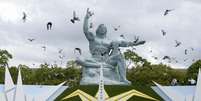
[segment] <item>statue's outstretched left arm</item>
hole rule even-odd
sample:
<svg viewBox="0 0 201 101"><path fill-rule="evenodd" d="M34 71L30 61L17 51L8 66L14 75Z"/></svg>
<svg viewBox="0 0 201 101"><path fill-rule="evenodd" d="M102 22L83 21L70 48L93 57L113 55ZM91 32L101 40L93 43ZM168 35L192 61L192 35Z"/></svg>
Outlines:
<svg viewBox="0 0 201 101"><path fill-rule="evenodd" d="M142 45L147 41L139 41L135 42L137 41L132 42L124 41L117 41L117 42L119 45L119 47L126 47L135 46Z"/></svg>

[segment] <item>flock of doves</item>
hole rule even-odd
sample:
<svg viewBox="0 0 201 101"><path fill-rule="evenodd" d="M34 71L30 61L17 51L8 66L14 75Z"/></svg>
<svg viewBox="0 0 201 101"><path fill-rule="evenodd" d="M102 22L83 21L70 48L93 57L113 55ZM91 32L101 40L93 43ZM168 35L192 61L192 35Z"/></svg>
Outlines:
<svg viewBox="0 0 201 101"><path fill-rule="evenodd" d="M80 21L80 18L77 16L75 11L73 11L73 12L72 16L73 15L69 22L72 22L70 23L74 24L79 21ZM177 63L178 63L178 59L177 61L176 58L168 56L163 56L162 60L166 60L170 63L174 61ZM50 21L46 23L46 26L47 30L51 30L53 25L54 24ZM63 49L59 49L58 51L59 55L58 57L62 60L62 58L63 60L65 56L63 54L62 56ZM168 14L174 10L175 9L166 9L164 12L163 16L167 16ZM23 11L23 15L22 19L24 23L26 22L27 18L27 14L24 12ZM82 53L80 48L75 48L74 51L74 53L79 53L80 56ZM177 40L175 40L175 47L178 47L183 43ZM188 51L194 51L194 48L189 48L191 49L186 49L184 50L184 54L187 55L188 53ZM162 36L166 36L167 34L165 30L163 29L161 29ZM120 27L120 24L119 26L113 27L114 31L118 31ZM36 40L37 39L32 38L29 38L28 41L32 42ZM44 50L42 51L46 51L47 47L45 46L40 47ZM90 23L89 26L89 28L93 28L93 23ZM160 59L159 58L155 56L151 56L156 60ZM94 15L94 13L90 11L89 12L90 16ZM138 41L139 37L135 37L135 41ZM125 38L123 34L121 34L120 37ZM186 61L189 59L185 59L182 61ZM194 62L195 60L196 59L191 60ZM149 51L152 53L152 50ZM136 50L135 47L134 50Z"/></svg>
<svg viewBox="0 0 201 101"><path fill-rule="evenodd" d="M166 55L167 56L163 56L162 59L163 60L167 60L169 64L170 63L173 62L178 63L179 61L174 57L173 57ZM192 46L191 48L185 49L184 52L185 55L188 55L189 51L194 51L194 49ZM167 9L167 11L166 9L163 15L163 16L167 16L170 12L174 10L175 9ZM174 47L178 47L183 44L181 43L183 42L181 42L177 40L175 40L175 44ZM167 33L166 32L164 29L161 29L161 32L163 36L166 36ZM156 60L160 59L159 58L155 56L151 56ZM183 60L184 62L188 60L187 58ZM196 59L192 59L192 62L196 61L194 60ZM149 51L152 53L152 50Z"/></svg>
<svg viewBox="0 0 201 101"><path fill-rule="evenodd" d="M71 23L74 24L79 21L80 21L80 18L77 16L75 11L73 11L73 16L70 20ZM63 49L58 49L59 56L58 54L59 59L61 59L61 63L62 65L62 61L65 57L65 55L63 55ZM54 24L50 21L46 23L46 26L47 30L51 30L53 25ZM22 14L23 14L22 19L23 22L25 23L27 20L27 15L24 11ZM80 56L82 53L80 48L75 48L74 51L74 53L78 53ZM31 42L35 41L37 39L33 38L28 38L27 40ZM45 46L41 46L42 50L45 51L46 51L47 47ZM93 28L93 24L91 22L89 26L91 28ZM94 15L94 13L90 12L89 11L90 16ZM56 61L53 62L56 64ZM35 64L32 65L35 66ZM46 61L45 63L47 64Z"/></svg>

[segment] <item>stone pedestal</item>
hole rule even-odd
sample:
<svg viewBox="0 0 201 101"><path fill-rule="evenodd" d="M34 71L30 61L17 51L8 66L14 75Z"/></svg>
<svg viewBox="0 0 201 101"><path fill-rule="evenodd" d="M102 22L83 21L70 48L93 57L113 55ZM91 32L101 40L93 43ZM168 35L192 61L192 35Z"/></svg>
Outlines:
<svg viewBox="0 0 201 101"><path fill-rule="evenodd" d="M83 69L82 72L82 78L80 82L80 85L97 85L99 84L100 68L85 67L81 68ZM107 68L103 68L103 74L104 84L107 85L125 85L123 84L127 85L123 82L120 82L118 73L117 74L118 70L117 69Z"/></svg>

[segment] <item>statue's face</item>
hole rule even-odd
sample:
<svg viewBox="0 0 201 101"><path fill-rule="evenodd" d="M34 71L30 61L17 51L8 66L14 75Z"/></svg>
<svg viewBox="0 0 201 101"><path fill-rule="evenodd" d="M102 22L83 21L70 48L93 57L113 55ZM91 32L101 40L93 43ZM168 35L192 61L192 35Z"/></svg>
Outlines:
<svg viewBox="0 0 201 101"><path fill-rule="evenodd" d="M104 24L100 24L97 29L96 32L96 36L101 37L99 38L104 38L106 36L107 30L106 26Z"/></svg>

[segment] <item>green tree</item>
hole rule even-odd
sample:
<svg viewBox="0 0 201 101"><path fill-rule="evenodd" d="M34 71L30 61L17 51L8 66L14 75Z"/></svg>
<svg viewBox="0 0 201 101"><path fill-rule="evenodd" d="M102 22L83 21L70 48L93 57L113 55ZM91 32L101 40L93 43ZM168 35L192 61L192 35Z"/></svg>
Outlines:
<svg viewBox="0 0 201 101"><path fill-rule="evenodd" d="M185 84L186 70L178 69L173 69L170 67L163 64L155 64L157 65L143 66L139 66L135 68L131 68L128 72L127 77L133 84L148 85L153 85L153 82L151 81L154 81L161 84L166 85L170 85L171 82L173 78L175 78L177 79L179 84L182 85L184 85Z"/></svg>
<svg viewBox="0 0 201 101"><path fill-rule="evenodd" d="M81 76L81 69L79 65L73 60L69 61L67 63L67 68L65 70L65 75L67 82L68 85L71 86L75 86L79 85L79 83Z"/></svg>
<svg viewBox="0 0 201 101"><path fill-rule="evenodd" d="M171 79L169 73L171 68L166 66L167 65L160 64L158 65L142 66L138 66L135 68L131 68L128 72L127 78L134 84L135 82L135 84L146 85L151 85L153 84L152 81L155 81L159 83L167 85L167 83L168 85Z"/></svg>
<svg viewBox="0 0 201 101"><path fill-rule="evenodd" d="M34 84L34 81L33 81L35 77L34 74L34 69L32 69L25 65L20 64L19 66L18 64L18 68L22 69L21 70L21 72L23 84Z"/></svg>
<svg viewBox="0 0 201 101"><path fill-rule="evenodd" d="M36 82L34 83L38 85L49 84L48 81L48 80L52 79L50 72L50 69L48 64L44 63L45 64L41 64L40 67L41 68L36 69L34 74L35 78L34 81Z"/></svg>
<svg viewBox="0 0 201 101"><path fill-rule="evenodd" d="M9 69L10 73L14 83L17 83L18 70L16 66L11 66Z"/></svg>
<svg viewBox="0 0 201 101"><path fill-rule="evenodd" d="M5 68L0 68L0 84L4 83L5 72Z"/></svg>
<svg viewBox="0 0 201 101"><path fill-rule="evenodd" d="M136 53L132 51L129 49L128 50L127 49L125 53L124 51L124 56L126 60L130 60L134 63L136 67L139 66L148 66L152 63L149 62L145 59L140 56Z"/></svg>
<svg viewBox="0 0 201 101"><path fill-rule="evenodd" d="M153 82L151 81L155 81L161 84L165 85L169 85L174 77L175 78L179 81L179 84L185 84L185 80L186 74L185 70L177 69L173 69L170 67L161 63L162 64L152 64L145 59L141 57L136 53L130 50L127 50L124 54L126 60L130 60L134 63L135 67L130 68L127 72L128 72L127 75L128 80L130 80L133 84L148 85L153 85Z"/></svg>
<svg viewBox="0 0 201 101"><path fill-rule="evenodd" d="M1 50L0 48L0 66L6 66L8 63L9 59L12 59L12 55L6 50Z"/></svg>
<svg viewBox="0 0 201 101"><path fill-rule="evenodd" d="M197 61L190 66L187 70L187 78L192 78L196 80L197 78L199 68L201 68L201 60L199 60Z"/></svg>

